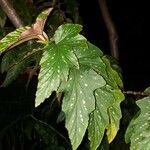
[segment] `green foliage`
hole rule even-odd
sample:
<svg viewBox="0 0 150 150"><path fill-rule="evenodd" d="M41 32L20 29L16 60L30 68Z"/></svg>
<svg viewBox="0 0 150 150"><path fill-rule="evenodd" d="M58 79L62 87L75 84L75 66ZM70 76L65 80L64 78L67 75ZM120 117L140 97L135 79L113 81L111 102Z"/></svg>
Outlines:
<svg viewBox="0 0 150 150"><path fill-rule="evenodd" d="M36 106L40 104L44 99L49 97L52 91L57 91L57 90L60 85L61 81L66 81L69 73L69 68L73 66L78 68L78 61L76 56L73 51L75 41L76 42L86 42L85 38L84 38L80 35L78 35L78 33L81 29L81 25L75 25L67 24L63 26L60 26L56 32L55 33L53 41L50 43L45 47L45 51L42 58L40 63L41 67L41 69L39 75L39 80L37 93L36 98Z"/></svg>
<svg viewBox="0 0 150 150"><path fill-rule="evenodd" d="M18 77L18 75L26 69L26 67L27 67L32 64L36 64L38 65L40 60L42 51L44 47L43 45L37 43L31 42L29 42L23 45L16 47L15 46L30 39L38 38L38 36L42 37L44 25L49 13L50 13L52 9L46 9L46 10L39 14L33 26L29 27L24 27L17 29L14 31L5 36L0 42L0 51L2 52L8 49L15 47L15 50L8 51L3 57L2 60L1 69L0 69L2 73L6 72L7 70L7 74L2 86L6 86L9 84ZM43 37L41 40L43 40L44 36Z"/></svg>
<svg viewBox="0 0 150 150"><path fill-rule="evenodd" d="M71 72L69 76L67 85L64 92L65 92L65 95L63 101L62 109L65 113L66 117L66 128L68 129L69 137L70 137L73 148L74 149L76 149L78 147L82 140L85 133L86 129L88 125L89 115L95 108L95 98L93 92L96 89L105 85L106 83L103 78L93 71L88 68L84 68L83 67L81 71L76 69L69 71Z"/></svg>
<svg viewBox="0 0 150 150"><path fill-rule="evenodd" d="M36 107L47 98L50 96L53 91L65 93L62 102L62 110L65 114L65 125L68 131L69 137L71 141L72 147L75 150L81 143L87 129L90 142L90 146L92 150L96 150L100 144L104 135L105 130L107 130L108 141L111 142L116 135L119 128L119 123L121 116L120 107L120 103L124 98L118 86L123 87L122 82L116 70L112 68L109 60L98 48L87 41L86 38L78 33L82 30L82 26L77 24L63 24L56 30L54 35L50 39L50 41L41 46L35 44L31 46L27 44L10 51L5 54L2 60L1 71L4 72L8 69L8 71L3 86L7 85L18 76L19 73L32 63L37 61L41 56L41 52L44 51L40 63L41 68L38 79L38 87L36 93ZM8 43L10 44L19 43L23 36L24 32L28 33L27 39L34 34L29 32L31 28L29 27L29 29L25 28L18 29L11 33L1 40L1 49L2 53L5 49L9 48ZM38 16L35 23L32 28L39 27L39 32L37 29L37 34L43 31L43 26L45 23L45 14L47 16L47 12L45 11ZM47 140L47 135L42 132L46 137L43 139ZM39 22L43 21L41 26Z"/></svg>
<svg viewBox="0 0 150 150"><path fill-rule="evenodd" d="M0 41L0 54L7 49L9 49L15 47L17 45L29 40L33 39L37 38L35 39L40 39L40 42L47 40L48 40L43 31L43 30L45 23L46 20L49 14L52 10L52 8L48 8L50 9L47 9L42 12L38 15L36 20L34 24L30 27L29 26L23 27L21 27L12 32L7 35L2 39Z"/></svg>
<svg viewBox="0 0 150 150"><path fill-rule="evenodd" d="M100 144L104 135L105 129L107 129L107 134L109 142L111 142L114 138L116 136L117 132L119 129L119 121L121 117L120 104L120 102L125 98L119 89L115 90L110 87L110 86L107 85L95 91L96 103L96 107L94 111L90 114L90 118L88 130L89 135L89 139L91 142L91 149L93 150L97 149L97 148Z"/></svg>
<svg viewBox="0 0 150 150"><path fill-rule="evenodd" d="M39 61L38 57L42 58L41 57L42 51L43 46L40 44L36 44L34 43L30 45L31 44L27 43L10 51L5 54L2 59L1 70L2 73L7 72L5 79L2 86L4 87L7 86L14 80L18 77L18 75L24 71L25 71L25 69L31 65L35 64L37 60L37 64L38 62L39 64L38 60Z"/></svg>
<svg viewBox="0 0 150 150"><path fill-rule="evenodd" d="M2 29L5 25L6 18L5 14L0 12L0 39L0 53L4 53L1 56L1 65L0 70L2 74L6 74L4 82L0 86L6 87L30 66L34 68L40 67L38 78L38 82L35 99L35 104L38 118L42 116L39 111L43 112L48 111L45 118L43 119L45 122L39 120L33 117L29 117L27 120L23 120L23 129L18 131L26 136L28 140L38 140L32 148L35 149L42 144L45 149L61 149L59 150L70 149L70 144L73 150L80 149L81 146L88 147L92 150L101 149L108 149L110 144L116 136L120 127L120 121L122 117L120 106L120 103L124 100L124 96L120 88L123 88L121 70L116 61L112 57L104 55L102 51L97 47L89 42L84 36L79 33L82 31L82 26L78 24L67 23L68 19L64 14L71 15L71 22L78 22L79 18L78 9L78 5L76 0L64 0L64 4L66 5L66 12L63 12L60 8L56 9L52 12L53 8L46 9L36 17L36 21L32 25L19 28L3 37L8 32ZM131 144L131 150L141 149L148 150L150 146L149 135L149 108L150 98L146 97L136 102L140 109L140 110L132 120L127 130L126 136L126 141ZM20 1L13 0L15 8L24 19L25 25L31 23L36 14L36 7L33 7L34 1ZM55 116L56 121L52 118L46 119L51 115L53 103L57 103L59 107ZM64 135L60 134L59 130L53 128L47 120L54 122L54 126L63 124ZM11 131L12 125L10 125L11 136L15 134L14 125ZM50 13L52 13L49 17L45 29L46 33L43 31L47 18ZM57 96L49 103L54 92ZM34 41L26 42L32 39L37 39L40 41ZM149 92L148 88L145 92ZM17 122L14 124L21 124ZM70 142L68 145L68 138ZM30 2L31 6L28 7ZM43 1L39 1L41 4ZM34 139L35 134L36 138Z"/></svg>
<svg viewBox="0 0 150 150"><path fill-rule="evenodd" d="M89 114L93 111L96 111L95 107L99 109L101 102L95 104L96 101L100 101L102 99L100 98L95 99L94 92L96 90L106 86L107 90L102 91L102 92L99 96L104 93L103 97L105 97L107 104L103 109L103 113L99 111L99 115L95 114L95 121L90 124L97 122L97 123L104 124L103 126L99 125L100 129L102 133L97 135L98 132L95 132L94 125L89 126L89 138L91 142L95 141L96 136L97 136L98 142L91 144L91 149L96 149L99 145L103 137L105 129L107 129L107 134L109 142L113 140L116 135L119 128L119 123L121 116L120 107L120 103L124 98L121 92L118 88L118 86L122 86L122 82L118 74L111 66L109 61L98 48L91 44L87 42L85 38L78 33L81 31L81 25L65 24L59 27L56 31L50 43L46 46L40 63L41 67L40 71L39 76L38 88L36 94L36 107L44 100L50 96L53 91L59 92L63 92L64 94L62 106L62 109L65 113L65 124L68 131L69 137L71 141L73 149L77 149L81 142L87 129L89 124L93 117L93 116ZM102 114L101 113L105 115L109 119L96 121L96 118Z"/></svg>
<svg viewBox="0 0 150 150"><path fill-rule="evenodd" d="M132 120L130 123L126 132L126 134L125 138L127 143L131 143L130 148L132 150L149 150L150 144L150 115L149 111L150 105L150 97L146 97L137 101L137 104L140 109L140 110Z"/></svg>
<svg viewBox="0 0 150 150"><path fill-rule="evenodd" d="M0 54L7 49L13 44L17 43L19 38L20 38L20 36L25 30L26 32L26 28L22 27L18 29L17 29L13 32L12 32L7 35L2 39L0 41Z"/></svg>

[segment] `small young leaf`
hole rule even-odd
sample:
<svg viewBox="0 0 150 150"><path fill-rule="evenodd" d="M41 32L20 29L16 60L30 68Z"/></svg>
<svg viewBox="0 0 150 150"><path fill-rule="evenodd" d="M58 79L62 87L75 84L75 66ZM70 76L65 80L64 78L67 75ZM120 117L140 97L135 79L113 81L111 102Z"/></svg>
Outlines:
<svg viewBox="0 0 150 150"><path fill-rule="evenodd" d="M65 25L61 25L57 30L55 33L54 37L55 41L56 44L60 42L69 41L70 41L70 38L77 36L80 31L82 30L82 26L77 24L63 24Z"/></svg>
<svg viewBox="0 0 150 150"><path fill-rule="evenodd" d="M44 34L43 33L45 23L49 14L52 12L53 8L49 8L45 10L38 15L36 20L33 26L33 27L37 34L38 33L40 35Z"/></svg>
<svg viewBox="0 0 150 150"><path fill-rule="evenodd" d="M128 127L126 132L125 139L127 143L130 143L130 149L133 150L149 150L150 146L150 96L141 99L136 102L140 109L140 113L139 111L136 116L132 119Z"/></svg>
<svg viewBox="0 0 150 150"><path fill-rule="evenodd" d="M89 115L95 108L95 98L93 93L95 89L96 89L105 85L105 80L95 72L91 70L71 70L65 91L65 95L63 100L62 109L65 113L66 118L65 125L68 131L70 140L72 144L73 150L76 150L77 148L80 144L82 140L85 133L86 129L88 125Z"/></svg>
<svg viewBox="0 0 150 150"><path fill-rule="evenodd" d="M109 142L113 140L119 128L119 121L121 117L120 107L120 103L123 99L124 98L123 95L119 89L117 90L112 90L110 86L106 85L106 86L96 90L95 92L96 102L96 108L90 115L90 117L88 129L88 138L89 136L91 150L96 150L97 148L100 144L102 140L105 130L106 128L107 130L107 134ZM113 106L115 105L116 107ZM111 108L111 112L110 110ZM116 119L113 119L114 118ZM112 129L114 130L111 130Z"/></svg>
<svg viewBox="0 0 150 150"><path fill-rule="evenodd" d="M48 37L46 35L43 31L45 23L46 20L49 14L53 9L54 8L50 8L48 9L47 9L40 14L37 18L35 23L30 27L27 27L29 26L19 28L5 36L1 41L0 39L0 52L1 54L4 50L13 48L14 47L17 45L29 40L34 39L47 40ZM44 38L46 39L43 39Z"/></svg>

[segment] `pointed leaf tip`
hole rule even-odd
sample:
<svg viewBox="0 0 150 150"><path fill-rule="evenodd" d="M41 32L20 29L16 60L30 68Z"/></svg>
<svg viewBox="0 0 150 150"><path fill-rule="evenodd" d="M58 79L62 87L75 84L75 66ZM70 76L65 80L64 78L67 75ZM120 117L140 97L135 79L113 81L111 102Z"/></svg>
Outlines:
<svg viewBox="0 0 150 150"><path fill-rule="evenodd" d="M77 148L80 144L82 140L88 125L89 115L95 108L95 103L94 90L105 85L106 83L102 77L100 76L95 72L91 70L86 71L82 70L71 70L70 73L69 80L65 89L65 95L63 100L62 109L65 113L66 118L66 122L65 125L68 131L70 140L71 140L72 146L74 150L78 149Z"/></svg>

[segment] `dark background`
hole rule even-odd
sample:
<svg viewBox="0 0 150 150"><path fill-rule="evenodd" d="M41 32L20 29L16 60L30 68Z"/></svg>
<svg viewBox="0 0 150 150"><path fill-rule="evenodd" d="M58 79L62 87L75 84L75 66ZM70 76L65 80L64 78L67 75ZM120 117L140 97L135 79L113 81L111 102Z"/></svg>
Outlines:
<svg viewBox="0 0 150 150"><path fill-rule="evenodd" d="M126 0L107 0L108 5L110 13L115 24L119 35L119 52L120 58L119 62L122 69L123 76L124 80L125 89L128 90L142 91L143 90L150 85L150 70L149 66L150 62L149 53L149 39L146 35L148 31L148 19L149 19L147 6L149 5L144 1ZM98 0L86 1L83 0L79 1L80 7L80 14L83 18L84 29L86 34L89 41L95 44L106 54L110 54L108 36L99 7Z"/></svg>

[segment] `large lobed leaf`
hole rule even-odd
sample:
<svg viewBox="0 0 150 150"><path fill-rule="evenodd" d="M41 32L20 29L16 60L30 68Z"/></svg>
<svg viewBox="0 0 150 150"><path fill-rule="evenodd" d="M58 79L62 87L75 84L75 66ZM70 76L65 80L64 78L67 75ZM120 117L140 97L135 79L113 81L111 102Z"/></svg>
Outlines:
<svg viewBox="0 0 150 150"><path fill-rule="evenodd" d="M112 68L112 64L110 62L97 47L87 42L85 38L78 33L81 31L81 25L65 24L59 27L51 41L45 48L45 51L42 58L40 63L41 67L39 78L38 89L36 95L36 106L38 106L44 99L49 97L52 91L60 92L64 92L63 102L62 109L65 113L66 120L65 124L68 131L72 146L74 150L79 146L82 140L87 128L88 128L89 132L90 145L92 150L97 149L103 137L105 130L107 130L107 136L110 143L116 135L119 128L119 122L121 117L120 104L124 97L118 86L122 87L122 82L120 77L117 71Z"/></svg>
<svg viewBox="0 0 150 150"><path fill-rule="evenodd" d="M95 108L95 99L93 91L98 88L103 86L106 84L105 80L94 71L92 70L81 70L83 69L77 70L78 69L71 71L71 73L69 76L69 80L67 84L67 86L64 92L65 92L65 95L63 101L62 109L65 113L66 117L66 127L69 133L69 137L71 140L72 145L73 149L74 150L78 147L82 140L85 133L86 129L88 125L89 115Z"/></svg>
<svg viewBox="0 0 150 150"><path fill-rule="evenodd" d="M140 109L140 113L139 111L136 116L132 119L128 127L126 132L125 139L127 143L130 143L130 149L133 150L149 150L150 148L150 96L141 99L136 102Z"/></svg>
<svg viewBox="0 0 150 150"><path fill-rule="evenodd" d="M97 148L100 144L102 140L105 130L106 129L107 129L107 133L108 141L111 142L114 138L116 135L119 128L119 123L121 116L120 106L119 106L124 97L120 90L119 89L115 90L110 87L111 86L106 85L105 87L100 88L95 91L96 103L96 108L90 115L90 117L88 129L88 134L90 142L90 146L92 150L96 150Z"/></svg>
<svg viewBox="0 0 150 150"><path fill-rule="evenodd" d="M80 46L86 46L86 39L78 34L81 30L81 26L79 25L66 24L59 27L54 36L54 41L50 43L45 47L45 51L42 58L40 63L41 67L41 68L38 79L39 79L37 92L36 95L36 106L37 106L43 101L50 96L51 92L53 91L57 91L58 87L59 87L61 82L66 81L69 74L69 69L72 68L79 68L78 60L75 54L74 53L74 42L78 42L85 43Z"/></svg>

